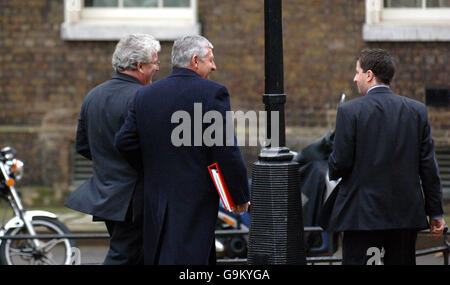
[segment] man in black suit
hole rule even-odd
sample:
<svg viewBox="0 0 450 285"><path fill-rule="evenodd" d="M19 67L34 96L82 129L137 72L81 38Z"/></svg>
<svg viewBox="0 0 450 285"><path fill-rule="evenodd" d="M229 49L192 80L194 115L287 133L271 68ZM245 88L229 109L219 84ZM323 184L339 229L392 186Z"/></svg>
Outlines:
<svg viewBox="0 0 450 285"><path fill-rule="evenodd" d="M186 36L174 42L172 53L173 71L168 77L138 91L135 99L134 110L130 111L124 125L116 136L115 145L126 158L137 167L143 164L144 174L144 194L145 198L144 215L144 264L184 264L202 265L215 263L215 239L214 232L218 214L219 198L208 171L208 166L217 162L224 176L232 198L237 206L233 212L238 213L246 211L249 204L249 193L246 167L233 133L230 137L235 140L230 145L223 142L212 145L206 144L202 137L208 124L201 121L206 112L212 111L222 119L216 135L226 139L225 122L226 112L230 110L230 98L226 87L207 79L216 68L211 43L203 36ZM176 129L183 125L188 126L189 131L179 133ZM196 123L197 117L201 120ZM181 114L186 116L176 117Z"/></svg>
<svg viewBox="0 0 450 285"><path fill-rule="evenodd" d="M418 231L428 227L427 215L430 217L431 234L437 238L443 233L444 225L442 203L442 192L431 132L425 105L419 102L393 93L389 87L395 72L395 65L392 58L386 51L379 49L362 51L357 61L354 81L363 96L343 104L338 109L333 151L329 158L329 178L335 180L342 178L329 223L328 231L344 232L343 245L343 264L366 264L370 255L369 248L385 248L384 264L415 264L415 244Z"/></svg>
<svg viewBox="0 0 450 285"><path fill-rule="evenodd" d="M127 36L119 41L112 58L112 64L116 73L111 79L99 85L89 92L82 104L81 111L79 116L76 140L76 149L79 154L93 161L93 176L72 193L66 202L65 206L94 216L94 220L104 220L110 236L110 247L104 263L108 265L129 264L143 264L142 246L143 183L142 175L129 164L114 147L114 135L120 129L133 102L136 91L142 87L151 83L153 74L159 70L158 55L160 48L159 42L149 35L138 34Z"/></svg>

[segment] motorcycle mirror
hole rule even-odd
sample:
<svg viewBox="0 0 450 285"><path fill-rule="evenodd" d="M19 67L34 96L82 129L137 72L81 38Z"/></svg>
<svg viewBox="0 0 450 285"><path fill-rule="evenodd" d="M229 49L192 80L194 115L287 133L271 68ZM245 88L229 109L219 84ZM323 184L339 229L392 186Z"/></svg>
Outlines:
<svg viewBox="0 0 450 285"><path fill-rule="evenodd" d="M0 151L3 156L7 159L9 160L14 158L17 152L15 149L9 146L2 148Z"/></svg>
<svg viewBox="0 0 450 285"><path fill-rule="evenodd" d="M345 102L346 95L344 94L346 93L342 93L341 97L340 98L339 103L337 104L337 108L338 107Z"/></svg>

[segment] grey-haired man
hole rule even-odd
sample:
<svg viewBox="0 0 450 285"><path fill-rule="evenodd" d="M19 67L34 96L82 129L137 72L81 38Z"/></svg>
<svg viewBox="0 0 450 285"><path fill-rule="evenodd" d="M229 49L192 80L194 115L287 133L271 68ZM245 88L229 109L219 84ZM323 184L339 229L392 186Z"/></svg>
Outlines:
<svg viewBox="0 0 450 285"><path fill-rule="evenodd" d="M151 36L143 34L134 34L123 38L119 42L112 57L112 64L116 73L111 79L99 85L90 91L83 102L79 116L76 140L76 149L79 154L93 161L93 176L72 193L66 202L65 206L94 216L94 220L104 220L111 238L109 250L104 263L108 265L129 264L142 264L143 260L142 249L142 238L143 190L142 175L127 162L114 147L113 143L115 134L121 127L133 102L136 91L143 86L151 83L153 74L159 70L158 59L158 53L160 49L160 43Z"/></svg>
<svg viewBox="0 0 450 285"><path fill-rule="evenodd" d="M215 263L215 242L214 232L218 214L219 198L209 175L208 166L217 162L225 178L231 196L237 207L233 211L237 214L247 211L249 204L249 195L247 171L238 145L229 146L219 145L192 145L192 140L203 139L195 134L190 137L188 145L178 146L172 142L172 132L178 125L172 121L172 115L177 112L183 112L194 119L194 104L199 103L202 107L202 118L207 111L214 111L224 118L227 111L230 111L230 97L226 87L208 79L210 73L216 69L211 43L203 36L185 36L175 41L172 50L172 59L173 71L169 76L141 89L137 92L134 107L129 113L123 126L116 136L115 145L130 163L142 163L144 174L144 199L145 203L144 228L144 263L164 265L206 265ZM226 133L217 131L216 135L226 139ZM222 125L222 132L227 129Z"/></svg>

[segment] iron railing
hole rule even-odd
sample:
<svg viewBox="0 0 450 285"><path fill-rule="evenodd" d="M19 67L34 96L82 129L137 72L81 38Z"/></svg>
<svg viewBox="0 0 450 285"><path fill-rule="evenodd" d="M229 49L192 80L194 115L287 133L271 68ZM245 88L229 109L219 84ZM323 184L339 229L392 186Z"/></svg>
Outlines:
<svg viewBox="0 0 450 285"><path fill-rule="evenodd" d="M423 256L436 253L443 252L443 264L448 265L449 254L450 250L450 243L447 239L447 234L448 228L445 228L443 235L443 243L441 246L428 248L426 249L416 250L416 256ZM308 264L325 263L331 264L339 262L342 262L342 257L333 255L333 238L329 238L329 256L311 256L306 258ZM216 236L243 235L248 234L248 230L223 230L219 231L216 231ZM236 258L234 259L218 259L216 264L234 264L232 265L241 264L247 264L247 259L241 258ZM304 227L304 232L324 232L324 230L320 227ZM431 230L424 230L419 233L429 233Z"/></svg>
<svg viewBox="0 0 450 285"><path fill-rule="evenodd" d="M34 236L28 235L8 235L0 236L0 240L11 239L51 239L56 238L79 239L105 239L110 237L108 233L72 233L68 234L39 234ZM416 250L416 256L423 256L443 252L443 264L448 265L449 254L450 250L450 243L447 239L448 228L445 228L443 235L443 243L441 246L418 250ZM333 255L333 239L329 238L329 256L311 256L306 258L308 264L325 263L331 264L339 262L342 262L342 257ZM216 237L221 237L241 235L246 235L250 232L248 230L234 229L232 230L216 230L215 233ZM247 258L231 258L229 259L218 259L216 264L223 265L247 265ZM304 227L304 232L324 232L324 230L320 227ZM424 230L419 233L429 233L429 230Z"/></svg>

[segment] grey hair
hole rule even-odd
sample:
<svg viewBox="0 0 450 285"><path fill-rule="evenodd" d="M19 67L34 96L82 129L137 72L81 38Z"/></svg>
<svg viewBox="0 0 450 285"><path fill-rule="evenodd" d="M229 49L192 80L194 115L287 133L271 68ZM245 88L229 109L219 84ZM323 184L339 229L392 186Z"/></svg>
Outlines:
<svg viewBox="0 0 450 285"><path fill-rule="evenodd" d="M174 42L172 50L172 63L173 67L188 67L193 56L197 55L202 61L208 52L207 46L213 50L213 46L209 40L202 36L198 35L188 35L190 36L185 36L178 39Z"/></svg>
<svg viewBox="0 0 450 285"><path fill-rule="evenodd" d="M121 72L127 70L137 70L137 62L147 63L152 61L152 56L161 50L160 43L153 36L145 34L132 34L120 39L115 49L114 53L112 57L112 66L116 72Z"/></svg>

